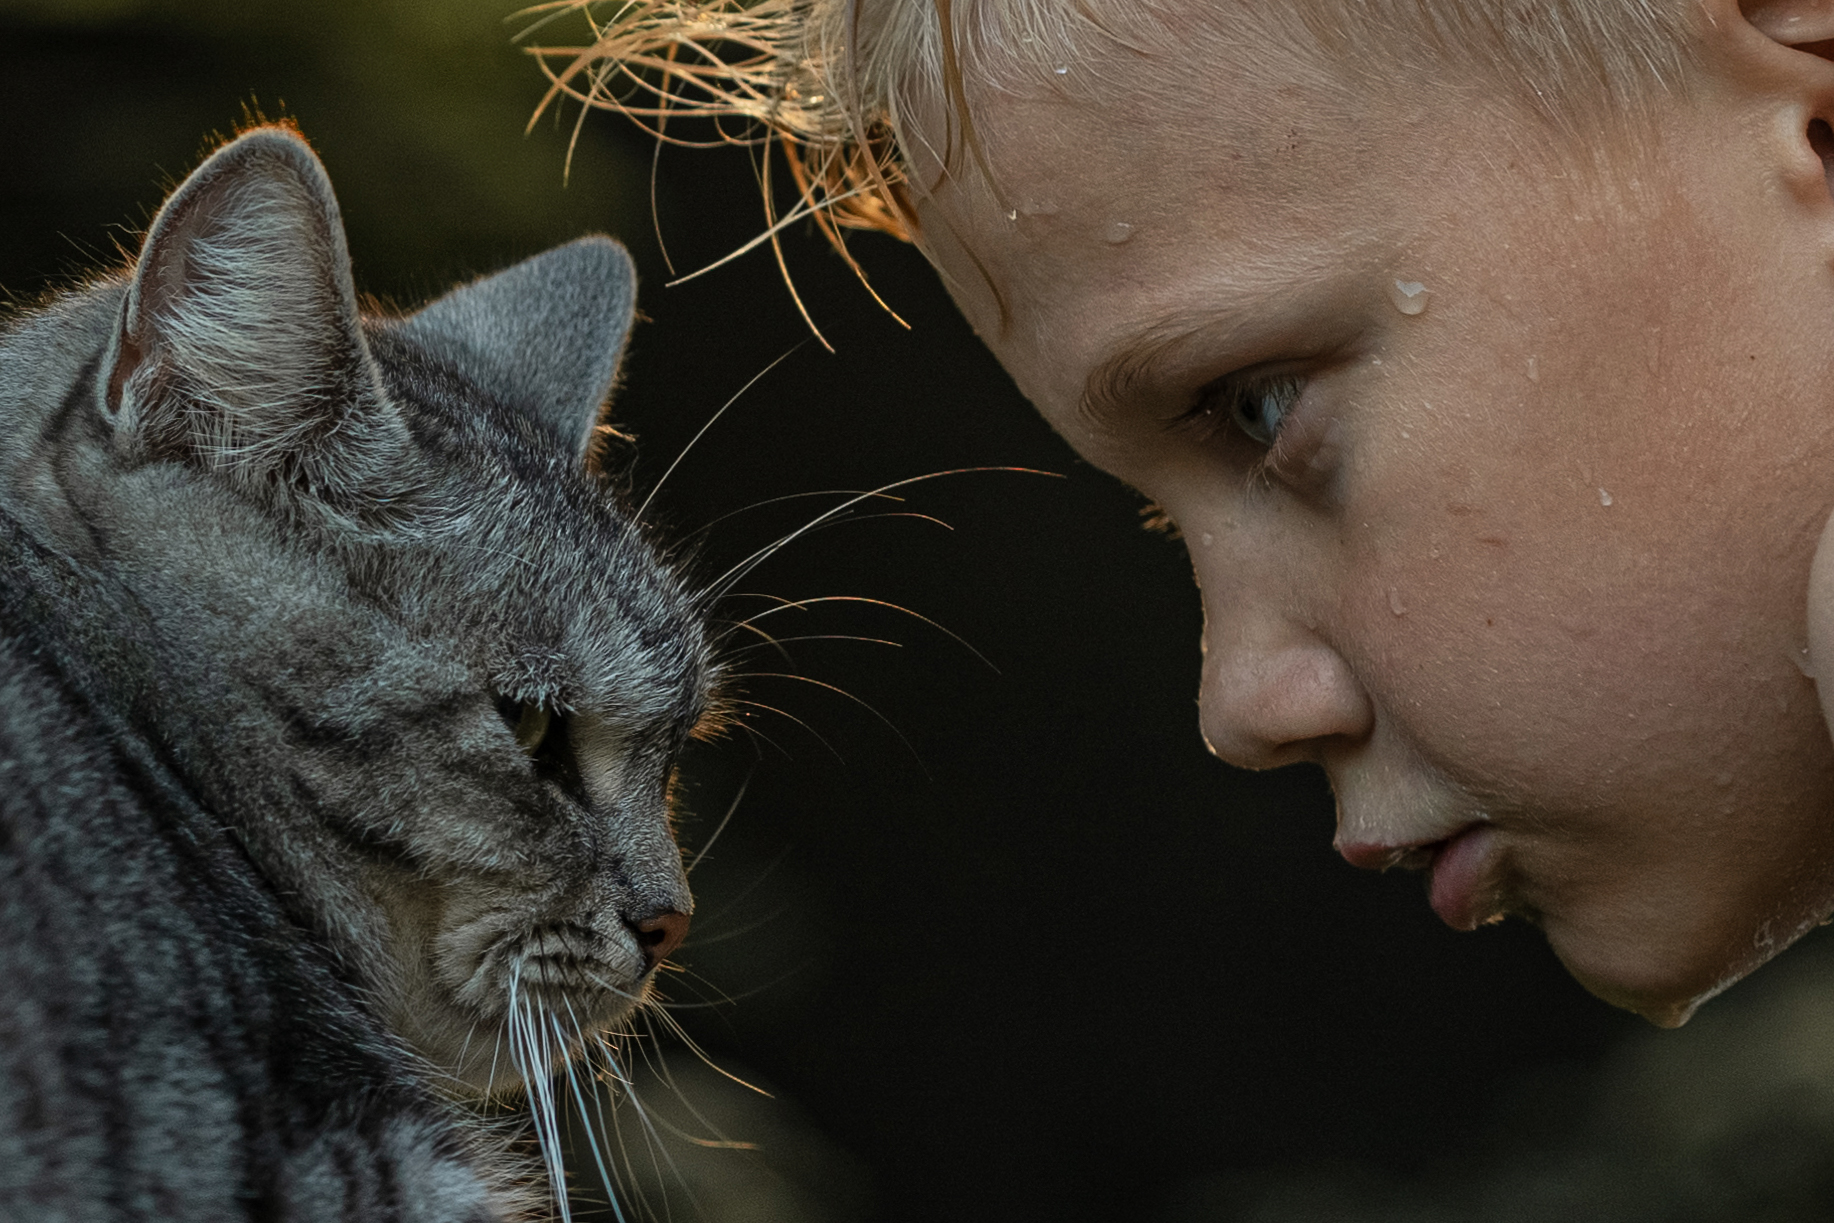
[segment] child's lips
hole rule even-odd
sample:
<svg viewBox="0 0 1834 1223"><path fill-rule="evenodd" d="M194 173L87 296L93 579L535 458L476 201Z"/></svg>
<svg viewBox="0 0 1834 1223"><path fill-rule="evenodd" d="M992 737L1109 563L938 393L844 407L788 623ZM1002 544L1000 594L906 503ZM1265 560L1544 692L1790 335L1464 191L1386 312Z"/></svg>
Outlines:
<svg viewBox="0 0 1834 1223"><path fill-rule="evenodd" d="M1430 867L1430 903L1436 914L1448 925L1457 930L1468 931L1497 918L1498 910L1493 887L1489 886L1495 867L1496 832L1490 825L1479 824L1468 827L1438 846Z"/></svg>
<svg viewBox="0 0 1834 1223"><path fill-rule="evenodd" d="M1386 870L1394 868L1429 871L1430 905L1438 916L1453 929L1469 931L1496 918L1498 907L1491 883L1495 868L1496 832L1488 823L1472 823L1440 840L1400 845L1349 843L1338 845L1339 853L1352 865L1365 869Z"/></svg>

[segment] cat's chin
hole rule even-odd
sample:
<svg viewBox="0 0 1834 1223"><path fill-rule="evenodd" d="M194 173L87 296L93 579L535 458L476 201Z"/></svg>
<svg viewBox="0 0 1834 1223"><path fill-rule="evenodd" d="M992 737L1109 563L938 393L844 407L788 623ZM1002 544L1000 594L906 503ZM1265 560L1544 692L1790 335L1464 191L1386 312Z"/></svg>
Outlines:
<svg viewBox="0 0 1834 1223"><path fill-rule="evenodd" d="M386 1022L416 1052L441 1090L458 1097L473 1098L518 1093L530 1077L545 1078L597 1048L649 998L652 969L619 918L602 912L554 918L551 905L457 888L448 890L443 908L391 904L386 959L366 975L375 983L371 991Z"/></svg>

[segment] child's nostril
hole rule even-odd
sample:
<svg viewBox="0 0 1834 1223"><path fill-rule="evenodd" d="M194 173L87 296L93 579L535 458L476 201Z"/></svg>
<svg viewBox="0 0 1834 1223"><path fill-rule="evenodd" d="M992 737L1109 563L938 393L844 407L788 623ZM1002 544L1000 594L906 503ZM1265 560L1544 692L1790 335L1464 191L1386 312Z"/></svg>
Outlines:
<svg viewBox="0 0 1834 1223"><path fill-rule="evenodd" d="M686 914L668 911L632 925L639 946L644 954L647 968L652 970L680 946L688 931L690 919Z"/></svg>

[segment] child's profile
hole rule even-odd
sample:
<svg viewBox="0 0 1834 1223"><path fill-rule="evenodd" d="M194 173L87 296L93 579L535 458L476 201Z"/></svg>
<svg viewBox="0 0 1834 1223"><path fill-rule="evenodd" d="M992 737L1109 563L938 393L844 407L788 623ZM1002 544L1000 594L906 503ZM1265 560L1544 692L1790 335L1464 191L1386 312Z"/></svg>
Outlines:
<svg viewBox="0 0 1834 1223"><path fill-rule="evenodd" d="M606 31L597 59L655 67L679 104L758 118L789 142L809 199L831 220L913 236L1025 394L1083 455L1153 498L1183 531L1204 597L1201 728L1215 753L1244 768L1320 764L1339 798L1337 848L1356 866L1429 870L1432 908L1461 929L1513 915L1537 922L1572 973L1597 995L1672 1025L1834 911L1834 752L1814 676L1834 673L1834 554L1810 571L1834 496L1834 4L1819 0L1558 0L1533 6L1451 0L1231 3L1040 0L771 0L739 6L639 4ZM694 47L731 49L735 29L756 56L709 69Z"/></svg>

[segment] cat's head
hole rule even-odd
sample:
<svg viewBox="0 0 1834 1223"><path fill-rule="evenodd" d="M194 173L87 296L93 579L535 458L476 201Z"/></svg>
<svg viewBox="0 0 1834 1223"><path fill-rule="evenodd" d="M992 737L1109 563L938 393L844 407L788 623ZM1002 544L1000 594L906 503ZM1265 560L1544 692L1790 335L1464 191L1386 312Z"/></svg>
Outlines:
<svg viewBox="0 0 1834 1223"><path fill-rule="evenodd" d="M624 250L606 239L579 240L457 290L407 317L360 316L336 203L321 165L297 135L273 127L246 134L209 158L167 202L150 229L95 383L108 477L86 482L86 518L110 540L103 550L156 624L159 723L200 796L234 823L274 885L321 928L398 1033L468 1090L491 1090L523 1067L571 1055L579 1037L616 1022L647 996L656 968L685 934L692 901L671 829L670 792L675 756L707 715L716 674L700 598L648 541L598 469L593 452L633 311L634 275Z"/></svg>

